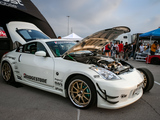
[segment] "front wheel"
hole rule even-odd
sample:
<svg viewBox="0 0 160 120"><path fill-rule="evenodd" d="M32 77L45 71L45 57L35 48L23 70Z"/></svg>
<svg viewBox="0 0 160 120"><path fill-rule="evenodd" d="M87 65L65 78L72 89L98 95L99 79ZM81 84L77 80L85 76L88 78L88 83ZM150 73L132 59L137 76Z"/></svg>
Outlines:
<svg viewBox="0 0 160 120"><path fill-rule="evenodd" d="M69 82L68 87L68 94L69 98L73 105L79 108L87 108L94 104L95 104L97 98L96 95L96 90L93 83L87 78L83 76L78 75L78 76L73 77Z"/></svg>
<svg viewBox="0 0 160 120"><path fill-rule="evenodd" d="M137 71L138 69L143 76L144 77L143 88L144 93L147 92L149 92L152 88L154 84L154 79L153 75L148 69L144 68L137 68Z"/></svg>
<svg viewBox="0 0 160 120"><path fill-rule="evenodd" d="M4 62L2 65L2 68L1 73L2 77L4 80L6 82L10 84L14 83L15 82L13 74L12 69L9 63L8 62Z"/></svg>

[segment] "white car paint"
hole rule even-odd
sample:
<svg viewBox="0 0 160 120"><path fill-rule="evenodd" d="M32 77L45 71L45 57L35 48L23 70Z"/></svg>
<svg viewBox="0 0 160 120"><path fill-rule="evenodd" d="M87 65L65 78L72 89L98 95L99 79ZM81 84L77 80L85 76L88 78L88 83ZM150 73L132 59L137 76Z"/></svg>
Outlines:
<svg viewBox="0 0 160 120"><path fill-rule="evenodd" d="M44 34L38 27L31 23L27 22L15 21L11 21L13 22L10 22L7 24L6 25L11 38L12 38L12 42L15 43L16 41L22 44L25 44L27 42L15 31L18 29L30 29L39 31L43 33Z"/></svg>
<svg viewBox="0 0 160 120"><path fill-rule="evenodd" d="M34 42L41 43L45 48L49 56L43 56L45 55L44 51L39 51L34 54L30 54L26 52L22 52L22 50L15 50L5 54L2 58L1 65L5 62L9 63L12 69L14 77L16 82L18 82L34 87L50 92L60 95L67 98L67 89L68 81L72 75L82 75L87 77L93 84L96 90L97 100L97 106L101 108L116 109L126 106L133 103L141 98L143 92L142 87L143 82L143 78L140 72L134 68L128 72L124 72L123 74L117 75L120 79L116 80L115 79L109 80L104 79L99 73L91 69L94 65L92 64L82 63L75 61L64 59L65 55L66 55L75 51L88 50L88 49L92 51L102 49L107 42L111 41L116 38L120 34L125 33L130 31L130 29L126 27L116 27L112 29L108 29L97 32L97 33L87 37L77 44L72 48L66 52L65 52L63 57L56 57L52 52L46 43L50 41L66 41L66 39L44 39L31 41L27 43L25 41L16 31L16 29L31 29L35 30L40 31L35 25L29 23L23 22L12 22L7 25L9 33L12 38L13 42L17 41L22 44L26 45Z"/></svg>
<svg viewBox="0 0 160 120"><path fill-rule="evenodd" d="M16 81L34 87L50 92L61 95L62 96L67 97L65 86L67 82L67 78L72 75L75 74L80 74L85 76L89 78L94 84L97 91L97 97L98 95L97 102L97 106L101 108L115 109L123 107L128 105L136 101L141 97L143 92L142 87L138 87L139 84L143 82L143 78L141 74L134 68L133 71L124 73L118 76L122 79L116 80L106 80L101 77L95 78L94 76L99 75L98 73L90 69L92 65L80 63L78 62L66 60L61 57L55 57L51 52L45 43L47 41L60 41L57 39L53 40L36 40L36 43L37 42L41 42L46 48L49 52L50 57L43 57L25 53L13 51L8 53L3 56L2 63L5 61L9 62L12 68L14 75ZM114 104L109 103L102 98L98 93L99 92L101 95L105 97L100 90L97 85L97 83L102 90L102 91L106 91L108 96L119 96L114 100L109 98L107 99L114 102L119 101L118 103ZM27 77L33 77L30 79L26 79L25 76L28 75ZM41 79L41 81L46 80L46 82L40 82ZM28 42L30 43L35 42L35 41L31 41L33 42Z"/></svg>

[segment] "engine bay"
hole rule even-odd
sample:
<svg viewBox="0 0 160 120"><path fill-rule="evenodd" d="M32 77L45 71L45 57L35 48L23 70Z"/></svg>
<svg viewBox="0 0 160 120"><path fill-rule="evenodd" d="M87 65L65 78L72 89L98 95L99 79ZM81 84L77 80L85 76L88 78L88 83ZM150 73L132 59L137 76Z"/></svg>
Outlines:
<svg viewBox="0 0 160 120"><path fill-rule="evenodd" d="M132 66L126 62L122 60L120 60L118 61L113 58L101 55L89 54L68 54L70 55L66 55L64 58L64 59L80 62L86 64L92 64L96 66L104 68L118 75L124 73L124 72L128 72L129 70L133 69L133 66Z"/></svg>

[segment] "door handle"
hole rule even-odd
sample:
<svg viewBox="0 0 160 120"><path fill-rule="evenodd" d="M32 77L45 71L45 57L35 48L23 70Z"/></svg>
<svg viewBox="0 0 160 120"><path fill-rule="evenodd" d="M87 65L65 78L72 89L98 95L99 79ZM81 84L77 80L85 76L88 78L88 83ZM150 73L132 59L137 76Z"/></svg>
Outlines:
<svg viewBox="0 0 160 120"><path fill-rule="evenodd" d="M22 54L20 54L18 60L20 62L21 62L21 58L20 60Z"/></svg>

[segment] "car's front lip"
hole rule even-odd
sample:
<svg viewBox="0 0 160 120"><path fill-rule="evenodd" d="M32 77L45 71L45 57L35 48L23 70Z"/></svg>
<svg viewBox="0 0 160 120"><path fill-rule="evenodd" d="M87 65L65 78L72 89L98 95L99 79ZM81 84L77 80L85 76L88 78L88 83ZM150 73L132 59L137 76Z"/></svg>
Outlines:
<svg viewBox="0 0 160 120"><path fill-rule="evenodd" d="M125 100L125 97L127 101L127 98L131 98L140 94L140 90L141 90L143 86L143 82L140 83L136 85L138 86L136 88L124 89L126 88L119 90L117 88L118 93L117 91L118 94L114 95L113 93L109 95L105 89L102 90L98 83L96 83L98 89L97 92L100 97L107 102L111 104L116 104L122 101L122 99Z"/></svg>
<svg viewBox="0 0 160 120"><path fill-rule="evenodd" d="M127 73L123 75L121 75L122 80L117 80L108 82L102 81L96 83L97 92L98 98L98 107L104 108L115 109L123 107L128 105L136 101L142 96L143 92L142 87L143 83L143 79L142 79L139 74L135 69L133 72ZM133 77L128 80L128 76L132 76L134 75L138 76L136 77L133 78ZM136 79L138 77L137 81Z"/></svg>
<svg viewBox="0 0 160 120"><path fill-rule="evenodd" d="M143 93L142 87L139 91L140 92L136 95L134 95L134 97L127 98L127 100L124 99L122 102L122 100L120 101L117 100L121 97L115 98L116 99L110 98L108 96L108 100L107 102L106 100L102 99L98 94L98 100L97 107L101 108L110 109L117 109L122 108L131 104L135 102L142 97ZM125 98L126 94L122 94L122 98L124 96ZM113 103L114 101L115 103L114 105ZM113 102L111 103L111 100ZM110 101L109 103L108 101Z"/></svg>

